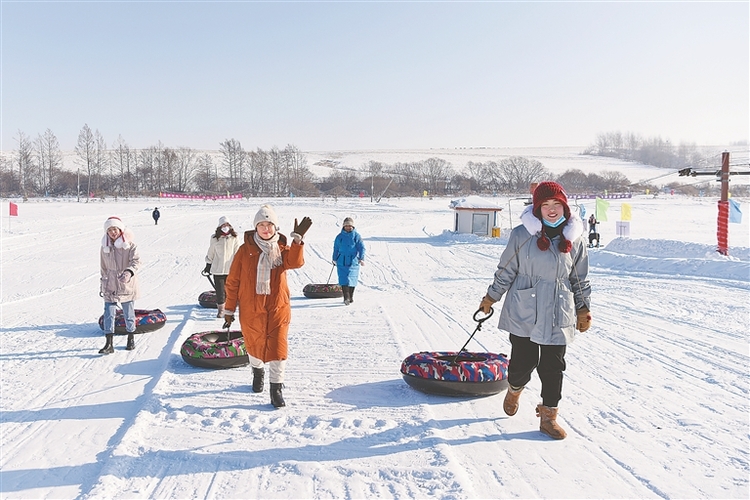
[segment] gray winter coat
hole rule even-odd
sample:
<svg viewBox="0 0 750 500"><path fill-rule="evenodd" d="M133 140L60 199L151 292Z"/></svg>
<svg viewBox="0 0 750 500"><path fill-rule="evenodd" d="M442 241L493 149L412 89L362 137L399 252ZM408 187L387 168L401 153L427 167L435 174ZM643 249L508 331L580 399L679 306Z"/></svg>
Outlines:
<svg viewBox="0 0 750 500"><path fill-rule="evenodd" d="M100 265L101 269L100 290L105 302L128 302L139 298L138 274L137 273L140 266L140 260L136 244L131 241L127 241L123 244L119 239L117 245L110 245L104 239L100 251ZM134 274L127 283L123 283L118 279L125 270L129 270Z"/></svg>
<svg viewBox="0 0 750 500"><path fill-rule="evenodd" d="M521 215L522 224L513 229L494 276L493 284L488 288L487 294L497 302L507 293L502 307L498 327L520 337L528 337L535 343L543 345L565 345L575 340L576 310L586 307L590 309L590 285L588 279L589 264L586 244L582 237L584 226L577 214L572 214L563 231L564 236L573 243L571 253L561 253L557 247L560 237L554 238L548 250L542 251L536 246L542 229L542 222L533 215L531 205Z"/></svg>

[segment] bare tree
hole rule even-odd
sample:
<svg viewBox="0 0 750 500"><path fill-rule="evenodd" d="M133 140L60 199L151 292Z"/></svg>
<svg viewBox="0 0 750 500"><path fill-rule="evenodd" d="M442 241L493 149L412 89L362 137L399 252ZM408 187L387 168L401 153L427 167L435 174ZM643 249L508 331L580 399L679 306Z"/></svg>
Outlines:
<svg viewBox="0 0 750 500"><path fill-rule="evenodd" d="M239 141L233 138L220 143L220 151L222 155L222 164L226 167L229 180L230 188L242 190L243 188L244 166L246 158L246 154Z"/></svg>
<svg viewBox="0 0 750 500"><path fill-rule="evenodd" d="M511 156L500 161L499 166L504 183L511 191L520 192L528 191L529 186L533 183L552 176L540 161L518 156Z"/></svg>
<svg viewBox="0 0 750 500"><path fill-rule="evenodd" d="M424 161L424 173L426 180L428 193L437 195L440 190L444 195L447 181L453 174L453 169L449 162L443 159L432 157Z"/></svg>
<svg viewBox="0 0 750 500"><path fill-rule="evenodd" d="M297 194L309 192L314 188L311 181L313 176L308 167L306 157L297 147L290 144L286 146L282 154L284 160L287 178L286 182L288 187L293 193Z"/></svg>
<svg viewBox="0 0 750 500"><path fill-rule="evenodd" d="M268 153L270 172L271 176L270 181L270 194L273 196L278 196L282 194L286 194L286 190L287 186L286 181L285 164L283 156L280 150L274 146Z"/></svg>
<svg viewBox="0 0 750 500"><path fill-rule="evenodd" d="M151 146L140 151L137 172L139 190L145 190L152 193L156 190L156 173L157 159L160 149L158 146Z"/></svg>
<svg viewBox="0 0 750 500"><path fill-rule="evenodd" d="M96 164L96 144L93 133L86 123L79 133L78 140L75 150L79 159L79 164L84 167L87 173L87 195L86 199L87 203L91 194L91 180Z"/></svg>
<svg viewBox="0 0 750 500"><path fill-rule="evenodd" d="M588 176L580 169L571 169L562 173L561 175L557 177L557 182L563 186L567 193L571 194L576 193L582 193L586 192L590 189Z"/></svg>
<svg viewBox="0 0 750 500"><path fill-rule="evenodd" d="M258 195L269 190L269 180L271 177L271 163L269 153L259 148L250 154L250 190L254 195Z"/></svg>
<svg viewBox="0 0 750 500"><path fill-rule="evenodd" d="M9 194L13 184L14 184L13 180L12 163L4 155L0 155L0 195Z"/></svg>
<svg viewBox="0 0 750 500"><path fill-rule="evenodd" d="M157 187L159 192L165 190L174 191L178 191L176 179L177 161L176 151L168 147L162 147L157 157L158 170L157 168L158 176L157 175L158 183Z"/></svg>
<svg viewBox="0 0 750 500"><path fill-rule="evenodd" d="M599 174L604 184L603 188L611 192L625 192L629 190L630 186L630 181L625 175L620 172L612 171L603 171ZM590 180L588 184L592 184Z"/></svg>
<svg viewBox="0 0 750 500"><path fill-rule="evenodd" d="M494 161L488 161L485 165L485 182L487 183L482 185L494 193L500 192L511 191L510 187L502 169L498 163Z"/></svg>
<svg viewBox="0 0 750 500"><path fill-rule="evenodd" d="M33 179L35 167L34 163L33 146L32 142L26 134L19 130L16 139L18 146L16 158L14 163L18 170L18 186L25 199L29 190L34 191L34 184Z"/></svg>
<svg viewBox="0 0 750 500"><path fill-rule="evenodd" d="M195 159L196 153L193 149L186 147L179 147L176 151L176 169L174 173L175 187L178 192L182 192L186 191L195 174L196 164Z"/></svg>
<svg viewBox="0 0 750 500"><path fill-rule="evenodd" d="M197 160L195 179L196 185L199 191L204 192L215 190L215 186L214 185L217 177L212 155L208 153L203 153Z"/></svg>
<svg viewBox="0 0 750 500"><path fill-rule="evenodd" d="M48 128L43 135L39 135L35 142L37 161L39 168L40 186L47 195L57 190L54 188L55 178L62 164L62 153L60 149L58 140L52 131Z"/></svg>
<svg viewBox="0 0 750 500"><path fill-rule="evenodd" d="M108 148L105 140L101 133L97 129L94 134L95 150L95 156L96 184L95 189L97 192L101 191L102 175L109 171L109 157Z"/></svg>
<svg viewBox="0 0 750 500"><path fill-rule="evenodd" d="M133 188L133 172L135 171L137 158L136 151L132 150L120 135L113 147L112 164L116 174L119 179L118 185L121 195L129 196Z"/></svg>
<svg viewBox="0 0 750 500"><path fill-rule="evenodd" d="M473 184L472 188L475 190L480 190L489 183L490 177L490 172L485 163L481 162L476 162L468 161L465 170L469 179L473 179Z"/></svg>

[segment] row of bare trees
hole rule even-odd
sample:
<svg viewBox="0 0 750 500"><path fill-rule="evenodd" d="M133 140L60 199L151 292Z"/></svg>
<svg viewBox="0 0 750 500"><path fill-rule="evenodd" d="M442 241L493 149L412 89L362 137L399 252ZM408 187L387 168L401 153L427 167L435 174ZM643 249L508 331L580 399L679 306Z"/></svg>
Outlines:
<svg viewBox="0 0 750 500"><path fill-rule="evenodd" d="M639 162L648 165L673 169L681 169L686 167L703 168L709 165L712 156L703 154L694 143L681 143L675 147L670 141L657 137L645 138L630 132L624 133L617 131L598 134L594 144L585 149L584 154L610 157Z"/></svg>
<svg viewBox="0 0 750 500"><path fill-rule="evenodd" d="M346 196L367 194L372 197L395 196L447 195L477 193L511 194L528 192L529 184L547 179L559 180L570 193L627 191L634 188L625 176L617 172L586 173L580 170L570 170L554 177L538 160L515 156L484 162L469 162L459 170L444 159L434 157L418 161L389 164L372 161L358 168L345 167L329 161L330 173L327 177L315 178L308 167L305 155L292 144L283 148L246 150L238 140L231 138L221 143L218 151L200 151L185 147L171 148L160 143L144 149L133 149L121 136L109 147L101 134L84 125L79 134L75 150L76 173L63 168L63 154L54 133L49 129L33 140L22 132L17 135L17 150L8 157L0 157L0 193L4 195L53 196L88 194L95 196L123 196L154 195L160 192L242 193L248 196ZM587 153L629 157L644 149L669 150L665 145L657 147L630 134L602 134Z"/></svg>
<svg viewBox="0 0 750 500"><path fill-rule="evenodd" d="M569 193L610 192L627 192L631 190L630 181L620 172L606 172L587 174L580 170L569 170L555 177L540 161L518 156L513 156L496 161L480 162L468 162L462 171L456 171L451 164L440 158L430 158L420 161L390 164L372 161L357 170L334 167L331 174L316 184L321 192L340 195L367 193L379 197L387 192L387 196L420 196L426 193L437 196L445 195L479 193L508 195L521 193L527 194L532 183L544 180L559 180Z"/></svg>
<svg viewBox="0 0 750 500"><path fill-rule="evenodd" d="M236 139L228 139L221 143L219 152L202 152L186 147L170 148L160 143L144 149L131 148L121 136L110 148L100 133L84 125L79 134L75 150L76 173L63 168L63 153L53 132L49 129L33 140L20 130L16 138L17 150L9 157L0 157L0 192L4 194L19 194L24 196L47 195L51 196L74 195L81 192L96 196L152 195L163 191L215 193L242 192L250 196L277 196L314 191L312 177L303 154L293 144L281 149L246 151Z"/></svg>

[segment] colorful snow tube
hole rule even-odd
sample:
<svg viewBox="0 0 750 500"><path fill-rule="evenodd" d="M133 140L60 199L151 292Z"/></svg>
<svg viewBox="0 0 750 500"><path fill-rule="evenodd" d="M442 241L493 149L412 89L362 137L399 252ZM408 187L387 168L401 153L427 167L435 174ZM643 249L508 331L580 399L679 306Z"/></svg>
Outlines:
<svg viewBox="0 0 750 500"><path fill-rule="evenodd" d="M217 309L217 304L216 293L213 289L200 294L198 300L200 305L205 308L212 308Z"/></svg>
<svg viewBox="0 0 750 500"><path fill-rule="evenodd" d="M249 365L249 358L245 348L241 331L230 331L222 330L197 333L192 335L182 344L181 351L182 358L190 365L202 368L225 369Z"/></svg>
<svg viewBox="0 0 750 500"><path fill-rule="evenodd" d="M310 298L339 298L343 297L343 291L341 286L337 284L308 284L303 289L304 296Z"/></svg>
<svg viewBox="0 0 750 500"><path fill-rule="evenodd" d="M407 384L425 393L449 396L488 396L496 394L507 388L507 376L508 360L505 355L486 352L421 352L410 355L403 361L400 370Z"/></svg>
<svg viewBox="0 0 750 500"><path fill-rule="evenodd" d="M136 328L134 333L145 333L153 331L163 327L167 319L165 314L159 309L146 310L140 309L135 309L136 321ZM122 310L118 309L116 313L115 322L115 334L127 334L125 318ZM99 317L99 327L104 331L104 315Z"/></svg>

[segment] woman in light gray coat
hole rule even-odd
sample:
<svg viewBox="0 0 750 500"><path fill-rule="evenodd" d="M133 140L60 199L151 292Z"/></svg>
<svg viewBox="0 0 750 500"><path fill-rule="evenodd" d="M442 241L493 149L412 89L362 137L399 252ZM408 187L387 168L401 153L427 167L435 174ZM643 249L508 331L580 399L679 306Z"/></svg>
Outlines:
<svg viewBox="0 0 750 500"><path fill-rule="evenodd" d="M100 253L100 295L104 300L104 316L103 321L106 343L99 353L108 354L114 352L113 343L113 336L115 329L115 322L118 302L122 307L128 333L126 350L134 350L134 335L136 324L134 301L139 295L137 272L140 265L140 260L136 244L133 239L133 235L118 217L109 217L104 224L105 234L102 239Z"/></svg>
<svg viewBox="0 0 750 500"><path fill-rule="evenodd" d="M480 305L482 312L489 314L491 305L506 294L499 321L499 328L509 332L512 347L508 373L509 386L504 403L504 411L511 416L517 412L520 395L535 368L541 381L542 404L537 405L537 415L541 418L540 431L556 439L563 439L567 434L556 422L558 402L561 398L566 345L573 341L577 330L583 332L589 328L591 322L587 248L583 238L584 226L579 216L570 212L563 187L554 182L542 182L533 192L533 205L526 208L521 216L522 224L512 230L507 246L502 255L493 281Z"/></svg>

